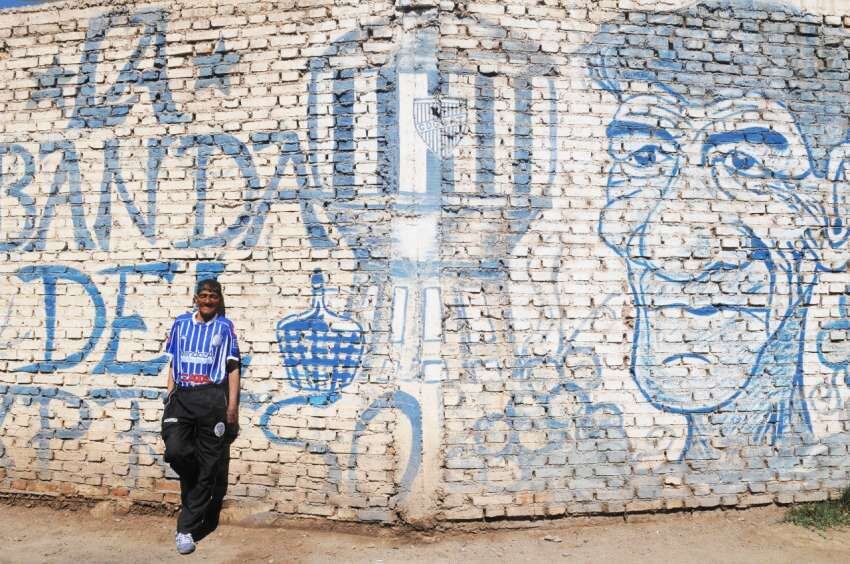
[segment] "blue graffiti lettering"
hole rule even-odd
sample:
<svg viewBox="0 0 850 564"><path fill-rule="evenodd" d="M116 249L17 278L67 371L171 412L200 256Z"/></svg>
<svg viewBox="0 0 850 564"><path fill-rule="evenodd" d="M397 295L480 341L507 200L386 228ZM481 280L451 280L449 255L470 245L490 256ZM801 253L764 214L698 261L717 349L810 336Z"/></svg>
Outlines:
<svg viewBox="0 0 850 564"><path fill-rule="evenodd" d="M182 156L190 149L196 149L195 178L195 187L197 198L195 209L195 221L193 237L186 241L175 243L177 247L192 247L223 246L237 237L247 228L254 213L255 192L261 185L247 145L233 136L226 134L182 136L177 152L177 156ZM212 156L217 150L234 160L242 177L246 181L247 193L244 197L245 203L242 212L234 222L218 233L207 234L205 222L206 208L206 195L208 188L208 168Z"/></svg>
<svg viewBox="0 0 850 564"><path fill-rule="evenodd" d="M124 311L126 300L127 275L154 276L168 282L172 281L177 267L176 263L149 263L137 265L116 267L100 271L101 274L117 274L119 278L118 292L115 310L115 317L112 324L108 345L104 354L100 361L93 370L94 374L112 373L117 374L134 374L157 375L168 360L167 355L161 355L145 361L116 361L122 331L147 331L147 325L139 314L125 315Z"/></svg>
<svg viewBox="0 0 850 564"><path fill-rule="evenodd" d="M78 155L74 144L70 141L63 140L54 142L45 142L40 145L39 153L41 158L56 152L61 152L61 160L55 172L53 181L50 188L49 196L42 211L41 219L37 229L36 238L25 247L25 251L41 250L45 248L49 228L57 205L69 205L71 209L73 227L75 240L80 249L94 249L95 245L86 224ZM65 184L69 185L67 193L60 191Z"/></svg>
<svg viewBox="0 0 850 564"><path fill-rule="evenodd" d="M240 60L240 55L227 49L223 38L220 38L212 54L195 57L194 64L198 71L198 78L195 84L195 89L214 88L219 90L226 95L230 93L230 83L229 74L231 70Z"/></svg>
<svg viewBox="0 0 850 564"><path fill-rule="evenodd" d="M101 184L100 203L94 226L94 231L101 249L108 250L110 245L110 238L112 223L111 203L112 199L111 186L114 185L120 199L125 206L130 217L141 233L150 242L155 242L155 229L156 195L155 184L148 184L147 195L148 202L147 213L147 219L143 216L128 192L121 171L119 155L119 139L111 139L106 141L104 155L104 176ZM159 173L157 167L153 174Z"/></svg>
<svg viewBox="0 0 850 564"><path fill-rule="evenodd" d="M2 143L0 147L0 180L3 176L5 158L10 156L22 163L22 171L19 177L10 180L5 194L16 199L23 210L25 223L18 234L7 237L7 241L0 243L0 250L7 251L16 248L31 238L35 228L36 207L33 197L23 191L33 182L35 171L35 165L33 155L20 145Z"/></svg>
<svg viewBox="0 0 850 564"><path fill-rule="evenodd" d="M76 74L74 71L67 69L60 65L58 55L54 55L51 66L34 76L37 86L30 92L30 100L26 107L36 107L41 100L49 100L57 107L61 109L65 107L65 100L63 96L63 87L72 84Z"/></svg>
<svg viewBox="0 0 850 564"><path fill-rule="evenodd" d="M258 203L256 210L243 242L244 247L252 247L256 245L264 224L266 215L272 203L279 200L289 200L297 198L301 209L303 219L311 245L317 248L324 248L333 246L324 227L318 218L313 205L313 200L321 198L323 194L316 186L310 188L308 179L314 176L308 176L306 168L307 160L301 148L297 132L263 132L250 135L254 150L259 151L271 146L277 146L279 151L275 171ZM289 163L291 163L298 187L297 192L280 190L281 179L286 175Z"/></svg>
<svg viewBox="0 0 850 564"><path fill-rule="evenodd" d="M226 265L221 262L200 262L195 265L196 283L208 279L217 279L220 274L224 272Z"/></svg>
<svg viewBox="0 0 850 564"><path fill-rule="evenodd" d="M167 78L166 39L167 11L160 9L141 10L128 18L126 12L119 10L95 18L90 22L80 63L81 75L72 118L69 122L68 128L97 128L118 125L124 122L131 108L141 100L137 93L130 93L131 86L141 87L147 90L157 121L162 124L190 122L191 116L178 110L173 100ZM142 27L141 36L126 63L103 96L97 95L98 75L98 66L102 59L102 43L109 31L117 26ZM141 69L142 62L146 60L146 53L153 46L152 68Z"/></svg>
<svg viewBox="0 0 850 564"><path fill-rule="evenodd" d="M106 314L104 302L99 291L87 275L70 267L58 265L25 266L17 271L17 276L25 282L32 282L40 279L43 283L46 339L44 350L44 360L13 369L23 372L34 372L51 373L73 367L84 360L98 341L104 330L106 322ZM94 319L90 336L81 349L59 360L53 358L57 320L57 309L56 305L57 285L59 281L73 282L82 286L94 307Z"/></svg>

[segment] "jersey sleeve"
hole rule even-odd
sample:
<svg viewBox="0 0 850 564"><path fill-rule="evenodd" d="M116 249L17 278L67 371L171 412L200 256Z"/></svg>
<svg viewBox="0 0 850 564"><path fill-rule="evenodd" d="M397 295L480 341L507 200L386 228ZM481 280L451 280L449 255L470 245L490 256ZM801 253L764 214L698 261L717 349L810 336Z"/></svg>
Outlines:
<svg viewBox="0 0 850 564"><path fill-rule="evenodd" d="M232 322L228 324L228 337L229 345L227 353L227 360L235 360L241 363L241 356L236 335L234 326L233 326Z"/></svg>
<svg viewBox="0 0 850 564"><path fill-rule="evenodd" d="M171 329L169 330L167 339L165 345L164 352L169 355L173 358L177 355L177 342L179 338L178 335L178 324L176 320L172 324Z"/></svg>

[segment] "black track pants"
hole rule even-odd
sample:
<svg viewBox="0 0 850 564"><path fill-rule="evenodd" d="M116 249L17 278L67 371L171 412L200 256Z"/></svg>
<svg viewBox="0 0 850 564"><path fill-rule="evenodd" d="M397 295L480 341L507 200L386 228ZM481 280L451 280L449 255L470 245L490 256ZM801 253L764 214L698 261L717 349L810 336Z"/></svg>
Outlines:
<svg viewBox="0 0 850 564"><path fill-rule="evenodd" d="M162 423L162 434L165 445L165 459L180 478L181 490L181 510L177 522L177 531L183 533L196 533L201 529L215 491L226 486L227 475L221 476L221 464L226 458L226 452L229 448L225 424L226 420L227 399L223 386L206 386L201 388L188 390L177 388L165 406ZM223 479L225 484L216 484Z"/></svg>

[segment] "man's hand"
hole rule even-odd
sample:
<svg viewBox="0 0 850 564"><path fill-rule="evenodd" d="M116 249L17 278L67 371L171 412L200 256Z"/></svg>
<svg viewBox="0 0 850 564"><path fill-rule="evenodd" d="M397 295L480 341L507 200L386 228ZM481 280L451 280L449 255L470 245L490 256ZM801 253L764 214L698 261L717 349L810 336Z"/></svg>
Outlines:
<svg viewBox="0 0 850 564"><path fill-rule="evenodd" d="M238 406L234 405L232 406L228 406L226 413L226 422L231 425L238 423Z"/></svg>

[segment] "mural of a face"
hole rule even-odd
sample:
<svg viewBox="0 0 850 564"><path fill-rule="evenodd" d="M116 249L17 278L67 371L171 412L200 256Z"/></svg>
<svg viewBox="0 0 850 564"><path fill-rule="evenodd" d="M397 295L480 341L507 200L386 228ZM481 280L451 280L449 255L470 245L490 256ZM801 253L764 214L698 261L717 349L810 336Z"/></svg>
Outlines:
<svg viewBox="0 0 850 564"><path fill-rule="evenodd" d="M846 272L850 191L847 179L850 96L845 95L833 71L845 63L847 53L834 38L847 35L838 27L815 23L806 47L787 58L762 56L761 46L768 44L774 26L759 19L762 11L782 10L789 18L810 21L808 15L787 3L758 0L701 0L671 12L632 10L604 23L583 50L594 85L616 99L616 109L607 117L606 199L599 216L599 237L624 261L634 313L630 360L630 375L645 398L658 410L684 415L688 426L683 458L714 459L723 456L711 439L721 435L755 445L810 435L812 428L804 386L808 310L822 272ZM683 18L699 18L718 32L701 40L698 54ZM754 33L734 38L729 32L743 27ZM820 64L820 52L833 56L829 65Z"/></svg>
<svg viewBox="0 0 850 564"><path fill-rule="evenodd" d="M807 229L820 225L817 206L823 198L821 181L814 176L803 138L792 116L781 104L754 93L735 98L706 102L674 95L653 85L647 92L624 98L607 128L610 162L607 186L607 204L600 216L600 236L627 263L636 312L631 373L645 396L661 409L680 413L713 411L734 399L764 367L761 359L770 339L786 333L777 331L801 300L799 263Z"/></svg>

